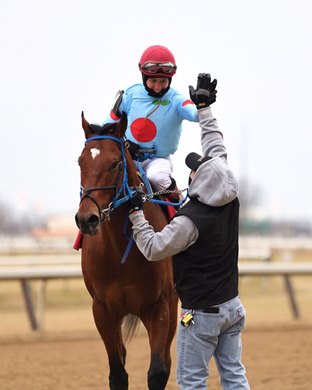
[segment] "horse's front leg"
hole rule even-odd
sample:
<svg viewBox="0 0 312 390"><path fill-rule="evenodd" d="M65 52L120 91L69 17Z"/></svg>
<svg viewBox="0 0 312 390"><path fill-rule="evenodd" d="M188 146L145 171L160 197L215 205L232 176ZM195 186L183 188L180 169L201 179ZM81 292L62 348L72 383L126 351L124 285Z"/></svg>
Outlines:
<svg viewBox="0 0 312 390"><path fill-rule="evenodd" d="M171 358L168 355L168 336L170 325L170 314L168 302L164 301L155 303L152 311L150 310L141 318L147 330L151 349L151 360L148 372L148 390L161 390L165 389L170 373Z"/></svg>
<svg viewBox="0 0 312 390"><path fill-rule="evenodd" d="M178 301L178 297L174 292L171 299L168 303L169 307L169 325L168 336L165 351L165 362L167 369L170 375L171 363L171 346L176 332L177 324Z"/></svg>
<svg viewBox="0 0 312 390"><path fill-rule="evenodd" d="M122 338L121 328L122 322L122 316L118 316L116 312L112 315L100 301L95 298L93 301L93 314L95 323L99 333L105 345L108 357L110 370L109 377L109 385L111 390L128 390L128 375L125 369L126 351Z"/></svg>

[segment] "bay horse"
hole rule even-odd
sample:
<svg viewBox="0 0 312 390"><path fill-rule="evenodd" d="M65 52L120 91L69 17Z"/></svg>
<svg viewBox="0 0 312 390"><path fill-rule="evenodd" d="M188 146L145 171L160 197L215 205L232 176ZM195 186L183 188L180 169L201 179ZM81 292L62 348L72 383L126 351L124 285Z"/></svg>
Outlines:
<svg viewBox="0 0 312 390"><path fill-rule="evenodd" d="M81 176L81 196L79 208L75 217L76 223L83 235L81 254L82 271L85 285L93 300L92 308L94 320L107 352L109 364L109 385L111 390L128 390L128 374L125 368L126 358L126 340L132 338L141 321L147 330L150 348L150 363L147 375L148 390L161 390L165 388L169 377L171 366L171 357L170 348L175 334L177 323L177 297L173 283L172 266L172 259L168 258L160 261L149 262L136 247L135 243L129 244L128 233L132 231L128 216L128 207L127 202L133 194L131 189L141 184L136 166L129 153L124 136L127 125L127 119L124 115L118 123L103 126L100 132L94 130L94 125L89 125L82 112L82 125L85 135L85 146L78 160ZM146 218L156 231L161 230L169 221L159 204L144 202L144 213Z"/></svg>

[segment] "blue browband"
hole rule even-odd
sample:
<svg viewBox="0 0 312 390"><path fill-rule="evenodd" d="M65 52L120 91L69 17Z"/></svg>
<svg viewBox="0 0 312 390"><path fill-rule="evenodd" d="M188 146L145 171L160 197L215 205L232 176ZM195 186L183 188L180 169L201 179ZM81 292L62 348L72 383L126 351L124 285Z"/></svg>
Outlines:
<svg viewBox="0 0 312 390"><path fill-rule="evenodd" d="M120 143L121 144L123 144L123 140L119 138L114 136L102 135L96 135L98 136L94 136L90 138L86 139L85 144L86 144L91 141L94 140L106 139L110 139Z"/></svg>

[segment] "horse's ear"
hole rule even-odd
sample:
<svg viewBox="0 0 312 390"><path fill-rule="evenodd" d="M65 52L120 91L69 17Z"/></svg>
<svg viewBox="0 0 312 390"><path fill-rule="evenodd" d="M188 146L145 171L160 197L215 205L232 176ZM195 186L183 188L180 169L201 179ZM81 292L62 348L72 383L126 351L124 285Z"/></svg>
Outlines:
<svg viewBox="0 0 312 390"><path fill-rule="evenodd" d="M82 121L82 126L84 130L85 134L85 138L88 139L90 136L92 131L88 122L85 118L84 116L84 112L82 111L81 115Z"/></svg>

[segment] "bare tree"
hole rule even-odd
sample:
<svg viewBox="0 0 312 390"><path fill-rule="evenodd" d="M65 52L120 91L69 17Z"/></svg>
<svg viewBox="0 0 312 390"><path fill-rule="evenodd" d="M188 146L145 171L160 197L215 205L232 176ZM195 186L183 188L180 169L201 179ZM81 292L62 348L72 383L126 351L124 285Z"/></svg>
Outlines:
<svg viewBox="0 0 312 390"><path fill-rule="evenodd" d="M38 215L30 210L22 213L18 213L13 209L14 208L0 199L0 233L9 235L30 234L32 229L36 227L43 226L45 222L42 217L38 217Z"/></svg>

